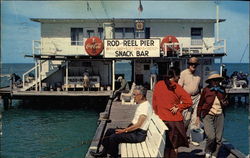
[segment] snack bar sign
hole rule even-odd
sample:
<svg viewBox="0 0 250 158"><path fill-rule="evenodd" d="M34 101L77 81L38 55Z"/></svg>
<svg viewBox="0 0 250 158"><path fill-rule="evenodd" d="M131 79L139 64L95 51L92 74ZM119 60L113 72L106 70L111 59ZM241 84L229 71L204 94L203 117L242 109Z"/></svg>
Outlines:
<svg viewBox="0 0 250 158"><path fill-rule="evenodd" d="M152 57L160 57L160 39L112 39L108 40L104 40L104 57L107 58L133 58Z"/></svg>

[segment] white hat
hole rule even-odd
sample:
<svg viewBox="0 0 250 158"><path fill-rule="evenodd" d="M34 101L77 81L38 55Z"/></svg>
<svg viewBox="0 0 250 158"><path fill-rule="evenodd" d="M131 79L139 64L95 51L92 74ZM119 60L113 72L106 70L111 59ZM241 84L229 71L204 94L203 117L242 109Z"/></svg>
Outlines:
<svg viewBox="0 0 250 158"><path fill-rule="evenodd" d="M119 81L123 79L122 75L121 77L120 75L117 79L117 81Z"/></svg>

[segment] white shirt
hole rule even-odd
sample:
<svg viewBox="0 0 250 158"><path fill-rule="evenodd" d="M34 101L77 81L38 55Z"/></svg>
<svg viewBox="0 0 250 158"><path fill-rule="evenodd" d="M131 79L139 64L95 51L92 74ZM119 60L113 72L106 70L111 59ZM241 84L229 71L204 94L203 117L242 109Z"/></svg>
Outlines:
<svg viewBox="0 0 250 158"><path fill-rule="evenodd" d="M140 104L139 105L136 110L134 117L132 121L133 124L136 124L137 123L140 116L140 115L144 115L147 116L146 119L140 128L140 129L147 130L150 122L153 111L152 109L152 105L147 101L144 102Z"/></svg>
<svg viewBox="0 0 250 158"><path fill-rule="evenodd" d="M199 91L199 86L201 78L197 75L196 74L192 74L189 69L185 69L187 70L182 71L180 75L180 80L179 78L178 84L182 86L184 90L188 92L190 95L194 95L198 93Z"/></svg>

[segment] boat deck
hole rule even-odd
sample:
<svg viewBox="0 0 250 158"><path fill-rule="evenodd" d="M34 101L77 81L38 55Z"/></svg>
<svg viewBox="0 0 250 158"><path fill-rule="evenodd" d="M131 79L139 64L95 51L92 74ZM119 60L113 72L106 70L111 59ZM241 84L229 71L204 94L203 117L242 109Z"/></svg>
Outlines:
<svg viewBox="0 0 250 158"><path fill-rule="evenodd" d="M131 121L135 111L137 105L122 105L121 102L113 102L106 108L106 112L110 114L108 119L112 121L110 122L111 121L102 120L96 132L96 134L91 144L88 152L85 156L90 158L92 157L89 153L90 150L99 150L99 146L100 146L99 142L95 142L101 137L101 133L103 134L106 129L111 128L122 127L126 127L130 122ZM189 148L184 147L180 147L179 149L179 153L178 157L181 158L203 158L204 156L205 141L202 141L199 146L193 146L191 143ZM225 141L223 145L223 147L220 153L220 158L228 158L245 157L245 155L244 155L237 150L235 149L230 149L231 144L229 144ZM152 91L148 91L148 99L151 103L152 94Z"/></svg>

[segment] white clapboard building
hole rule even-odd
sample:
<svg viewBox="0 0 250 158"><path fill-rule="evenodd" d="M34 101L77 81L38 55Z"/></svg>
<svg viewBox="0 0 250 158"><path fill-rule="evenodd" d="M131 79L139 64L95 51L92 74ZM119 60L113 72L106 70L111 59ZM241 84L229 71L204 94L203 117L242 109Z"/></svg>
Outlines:
<svg viewBox="0 0 250 158"><path fill-rule="evenodd" d="M161 78L170 66L178 66L182 70L187 67L187 59L194 56L199 58L201 64L198 70L202 77L203 83L212 67L215 59L218 58L222 63L222 58L226 53L226 44L225 40L215 39L215 31L216 19L174 19L160 18L128 19L122 18L78 19L47 19L33 18L30 20L41 23L41 38L33 41L33 54L29 56L35 59L36 63L35 67L27 72L23 76L23 86L17 90L22 91L28 91L32 90L39 91L50 90L71 91L77 89L84 89L83 75L86 71L89 75L89 87L90 91L111 90L115 90L115 81L117 76L115 76L115 64L117 61L126 60L131 63L132 67L131 81L137 84L146 85L152 89L157 77ZM226 21L223 19L219 19L216 23ZM34 78L30 77L29 73L34 73Z"/></svg>

